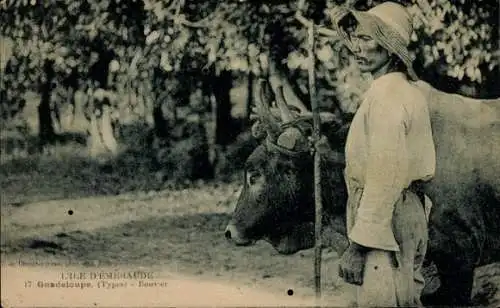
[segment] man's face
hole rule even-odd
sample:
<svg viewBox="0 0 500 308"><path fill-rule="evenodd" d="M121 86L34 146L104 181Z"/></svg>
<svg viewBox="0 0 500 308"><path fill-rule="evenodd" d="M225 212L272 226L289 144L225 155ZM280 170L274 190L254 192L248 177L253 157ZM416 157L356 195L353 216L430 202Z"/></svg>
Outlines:
<svg viewBox="0 0 500 308"><path fill-rule="evenodd" d="M357 61L361 71L365 73L372 72L376 71L386 64L390 60L390 56L387 50L385 49L374 40L367 31L360 26L357 26L350 36L353 48L352 52L353 52Z"/></svg>

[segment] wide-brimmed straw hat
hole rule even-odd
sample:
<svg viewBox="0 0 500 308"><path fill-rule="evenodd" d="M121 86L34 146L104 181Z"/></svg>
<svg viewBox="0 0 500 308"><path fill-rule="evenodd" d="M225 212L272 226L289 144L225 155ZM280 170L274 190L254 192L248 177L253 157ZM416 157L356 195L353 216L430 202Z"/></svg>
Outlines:
<svg viewBox="0 0 500 308"><path fill-rule="evenodd" d="M397 56L404 63L407 68L409 76L412 80L417 80L418 78L413 68L412 61L408 48L413 30L412 18L404 6L393 2L385 2L374 7L367 11L360 11L352 9L342 8L337 8L329 13L334 28L342 38L349 49L353 50L353 46L345 29L342 24L346 17L350 16L354 17L355 21L369 33L373 39L389 52Z"/></svg>

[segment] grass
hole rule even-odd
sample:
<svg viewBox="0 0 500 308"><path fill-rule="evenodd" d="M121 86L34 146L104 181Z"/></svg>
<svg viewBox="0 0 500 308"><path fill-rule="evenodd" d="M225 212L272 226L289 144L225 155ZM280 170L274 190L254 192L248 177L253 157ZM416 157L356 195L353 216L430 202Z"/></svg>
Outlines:
<svg viewBox="0 0 500 308"><path fill-rule="evenodd" d="M37 107L40 97L35 93L28 92L25 96L27 104L21 115L28 130L28 134L15 131L11 135L3 129L0 136L1 149L0 166L1 204L20 204L46 200L87 197L101 195L115 195L127 192L156 191L168 188L199 186L203 181L192 182L182 179L182 173L175 179L158 179L159 169L168 167L152 164L152 158L156 153L152 152L147 140L149 128L138 124L123 124L120 128L119 144L124 148L118 156L104 163L93 160L89 157L85 142L85 119L81 119L82 115L76 115L74 126L68 127L73 133L66 133L57 144L50 146L50 155L37 153ZM217 181L227 182L238 178L244 160L254 145L245 134L243 140L239 139L223 153L219 160ZM239 81L231 91L231 99L233 103L232 116L237 117L243 116L246 99L246 83ZM75 96L78 105L82 103L82 95L79 91ZM182 162L174 162L174 166L183 166ZM169 170L162 170L164 174L174 174ZM180 155L181 160L186 156Z"/></svg>
<svg viewBox="0 0 500 308"><path fill-rule="evenodd" d="M85 149L72 146L58 147L54 155L33 155L23 158L12 159L1 166L0 177L2 204L11 203L25 203L46 200L87 197L99 195L115 195L126 192L158 190L174 184L160 182L154 177L154 173L150 170L148 161L142 160L126 152L113 161L103 164L95 161L82 154Z"/></svg>
<svg viewBox="0 0 500 308"><path fill-rule="evenodd" d="M204 184L207 180L191 180L180 178L163 179L156 176L160 168L164 168L162 174L168 173L173 174L166 166L159 166L152 163L153 154L148 147L146 139L147 130L128 127L119 141L123 146L123 151L116 157L103 162L94 160L89 157L86 145L74 138L69 138L65 141L50 146L49 154L33 153L26 153L22 156L2 155L0 170L0 185L2 189L0 195L2 204L21 204L38 201L87 197L102 195L116 195L131 192L143 192L156 191L169 188L177 188L199 186ZM239 140L223 154L221 162L225 166L220 166L221 176L212 181L217 182L224 182L238 180L243 161L255 144L244 134L244 138ZM36 138L32 138L29 142L35 143ZM178 159L186 159L185 154ZM177 164L182 165L180 160Z"/></svg>

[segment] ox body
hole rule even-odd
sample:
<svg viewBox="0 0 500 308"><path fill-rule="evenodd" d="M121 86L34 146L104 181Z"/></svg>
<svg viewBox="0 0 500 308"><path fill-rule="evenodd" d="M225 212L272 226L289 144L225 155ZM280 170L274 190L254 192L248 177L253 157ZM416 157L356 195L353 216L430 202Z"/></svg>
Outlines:
<svg viewBox="0 0 500 308"><path fill-rule="evenodd" d="M414 84L422 90L429 104L433 136L436 147L436 173L434 178L420 187L433 203L429 224L429 239L426 264L434 263L437 267L441 285L437 291L423 296L424 304L468 305L470 300L475 267L500 261L500 100L478 100L439 91L424 82L420 81ZM261 121L265 123L267 134L262 142L248 158L246 163L244 185L233 214L225 232L226 237L238 245L249 245L258 240L266 240L281 254L291 254L314 247L314 213L313 162L307 139L311 133L310 118L302 121L300 117L292 120L287 115L286 124L281 126L272 122L265 97L257 96L262 112ZM325 246L332 245L332 231L345 235L345 216L347 195L343 174L345 165L343 159L345 130L329 123L324 123L322 129L333 151L323 161L321 172L323 211L323 242ZM276 96L277 102L284 97Z"/></svg>

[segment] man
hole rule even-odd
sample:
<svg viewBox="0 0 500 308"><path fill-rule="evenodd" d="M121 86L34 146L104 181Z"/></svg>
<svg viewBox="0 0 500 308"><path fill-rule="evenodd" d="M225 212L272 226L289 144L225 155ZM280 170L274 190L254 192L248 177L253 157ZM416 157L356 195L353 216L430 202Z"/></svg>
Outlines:
<svg viewBox="0 0 500 308"><path fill-rule="evenodd" d="M431 179L435 171L435 151L431 129L429 111L424 98L417 88L410 82L417 79L407 50L412 32L412 19L404 7L393 2L386 2L367 11L343 10L331 15L335 27L353 53L362 72L372 73L373 81L352 121L346 143L346 162L345 177L348 189L347 228L350 245L341 257L338 273L346 282L357 285L357 305L362 306L421 306L420 297L424 282L421 270L427 243L427 218L421 199L412 189L414 183Z"/></svg>

